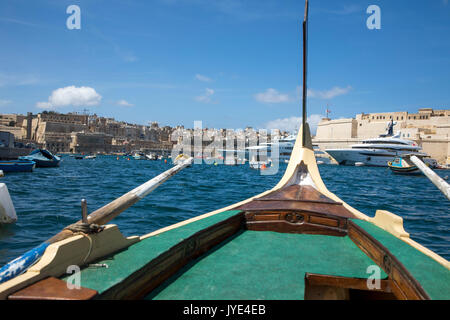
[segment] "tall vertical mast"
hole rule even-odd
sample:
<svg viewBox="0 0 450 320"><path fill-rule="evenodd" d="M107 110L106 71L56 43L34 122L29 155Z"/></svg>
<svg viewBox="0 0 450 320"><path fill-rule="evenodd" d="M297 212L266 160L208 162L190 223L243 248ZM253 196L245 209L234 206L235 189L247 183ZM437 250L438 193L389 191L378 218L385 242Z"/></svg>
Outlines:
<svg viewBox="0 0 450 320"><path fill-rule="evenodd" d="M307 31L308 9L308 0L306 0L305 5L305 12L303 24L303 88L302 111L302 146L305 147L306 141L306 126L307 114L306 110L307 90Z"/></svg>

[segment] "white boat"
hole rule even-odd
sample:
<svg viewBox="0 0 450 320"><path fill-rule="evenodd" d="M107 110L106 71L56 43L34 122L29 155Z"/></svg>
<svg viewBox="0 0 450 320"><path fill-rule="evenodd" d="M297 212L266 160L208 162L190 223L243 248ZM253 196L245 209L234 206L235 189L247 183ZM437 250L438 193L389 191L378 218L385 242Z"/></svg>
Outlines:
<svg viewBox="0 0 450 320"><path fill-rule="evenodd" d="M187 155L181 154L180 154L173 160L173 164L176 165L182 164L183 162L188 161L188 160L192 162L193 158L192 158Z"/></svg>
<svg viewBox="0 0 450 320"><path fill-rule="evenodd" d="M267 161L258 159L258 155L253 155L252 159L249 162L249 164L250 168L255 169L264 169L270 165L271 160Z"/></svg>
<svg viewBox="0 0 450 320"><path fill-rule="evenodd" d="M313 144L314 156L315 154L317 164L330 164L331 162L330 158L326 153L326 152L320 150L318 146L314 145Z"/></svg>
<svg viewBox="0 0 450 320"><path fill-rule="evenodd" d="M282 138L269 143L263 143L257 146L250 147L246 148L246 152L249 154L248 158L252 157L252 162L262 162L266 163L270 157L274 162L277 157L276 147L278 149L278 161L287 163L289 160L294 146L296 137L292 135L285 138Z"/></svg>
<svg viewBox="0 0 450 320"><path fill-rule="evenodd" d="M270 166L270 163L263 161L250 161L249 164L250 168L255 169L264 169Z"/></svg>
<svg viewBox="0 0 450 320"><path fill-rule="evenodd" d="M9 193L6 184L2 183L0 183L0 225L3 224L8 224L13 223L17 221L17 217L15 209Z"/></svg>
<svg viewBox="0 0 450 320"><path fill-rule="evenodd" d="M147 158L145 154L141 152L136 152L131 156L136 160L146 160Z"/></svg>
<svg viewBox="0 0 450 320"><path fill-rule="evenodd" d="M427 155L419 150L422 148L413 141L407 140L400 138L400 134L397 135L389 137L382 137L371 139L367 139L358 144L352 145L351 148L343 149L326 149L325 151L341 165L354 165L359 162L363 163L367 166L377 166L388 167L387 163L394 160L395 157L405 154L413 154L421 156Z"/></svg>
<svg viewBox="0 0 450 320"><path fill-rule="evenodd" d="M152 154L146 154L145 156L147 160L158 160L158 156L156 154L150 153Z"/></svg>
<svg viewBox="0 0 450 320"><path fill-rule="evenodd" d="M295 143L296 135L291 135L269 143L263 143L257 146L246 148L247 153L257 153L256 161L254 156L252 157L253 163L258 162L264 162L267 167L267 162L272 162L276 161L276 152L274 153L275 148L278 148L278 161L282 163L288 163ZM318 146L313 146L314 150L314 154L316 158L318 164L330 164L331 162L330 157L325 152L318 149Z"/></svg>

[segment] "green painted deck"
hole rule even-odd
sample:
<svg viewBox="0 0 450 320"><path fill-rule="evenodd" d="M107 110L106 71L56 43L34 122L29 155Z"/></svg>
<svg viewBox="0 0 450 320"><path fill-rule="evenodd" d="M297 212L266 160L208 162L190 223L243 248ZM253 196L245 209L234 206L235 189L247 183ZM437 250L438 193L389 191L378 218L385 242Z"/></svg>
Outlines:
<svg viewBox="0 0 450 320"><path fill-rule="evenodd" d="M446 300L450 300L450 271L433 259L422 253L401 240L371 223L359 220L351 220L365 230L386 247L406 268L416 280L420 283L431 299Z"/></svg>
<svg viewBox="0 0 450 320"><path fill-rule="evenodd" d="M304 299L305 272L346 277L367 278L370 274L366 272L367 267L376 264L362 252L348 237L338 237L317 235L295 234L243 230L206 254L191 262L153 292L148 299L293 299ZM108 268L86 267L81 272L81 286L96 290L101 294L183 240L203 229L236 215L240 211L226 211L143 240L118 253L96 262L107 264ZM357 220L353 220L391 251L398 259L421 284L432 299L450 299L450 271L432 259L385 231L367 222ZM381 278L387 278L386 274L382 271ZM67 280L68 276L61 279Z"/></svg>
<svg viewBox="0 0 450 320"><path fill-rule="evenodd" d="M153 293L148 299L200 299L204 300L213 299L252 299L289 300L304 299L305 277L305 272L348 277L367 278L370 274L366 273L368 266L375 264L347 237L338 237L315 235L278 233L267 231L243 231L229 241L218 246L211 252L198 259L181 270ZM382 272L381 278L386 278L386 274Z"/></svg>
<svg viewBox="0 0 450 320"><path fill-rule="evenodd" d="M233 216L241 211L233 210L235 211L226 211L163 233L143 240L109 257L97 262L99 264L107 264L108 268L89 267L81 270L81 286L97 290L100 294L120 282L132 273L138 270L144 266L149 262L181 241L191 236L201 230ZM61 279L67 281L68 276Z"/></svg>

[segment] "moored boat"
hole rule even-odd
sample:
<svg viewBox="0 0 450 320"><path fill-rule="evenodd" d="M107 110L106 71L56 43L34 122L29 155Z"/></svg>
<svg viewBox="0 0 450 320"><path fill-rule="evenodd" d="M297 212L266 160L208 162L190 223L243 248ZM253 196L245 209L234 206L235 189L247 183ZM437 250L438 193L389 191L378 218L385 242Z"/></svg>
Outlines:
<svg viewBox="0 0 450 320"><path fill-rule="evenodd" d="M402 156L404 157L396 157L393 161L389 161L388 164L389 169L394 173L398 174L419 175L423 173L418 169L416 165L409 160L407 156Z"/></svg>
<svg viewBox="0 0 450 320"><path fill-rule="evenodd" d="M448 261L412 240L403 228L402 218L384 210L377 211L375 217L370 217L350 206L328 190L321 178L314 153L306 113L306 28L308 5L306 1L304 24L303 110L302 122L289 163L283 176L276 186L258 195L215 211L192 218L141 236L124 237L115 224L99 228L92 224L104 224L111 209L120 207L120 198L98 210L74 225L64 230L28 254L43 254L41 259L27 271L0 284L0 298L17 300L24 299L159 299L184 300L290 299L450 299L450 267ZM0 278L10 276L11 268L0 269ZM132 192L123 196L133 203L137 201ZM73 290L73 278L79 279L77 290ZM77 274L66 273L70 266Z"/></svg>
<svg viewBox="0 0 450 320"><path fill-rule="evenodd" d="M13 223L17 221L17 217L15 209L6 184L2 183L0 183L0 225L3 224L8 224Z"/></svg>
<svg viewBox="0 0 450 320"><path fill-rule="evenodd" d="M174 165L177 165L187 160L188 158L189 160L189 156L182 154L180 154L172 161Z"/></svg>
<svg viewBox="0 0 450 320"><path fill-rule="evenodd" d="M27 156L22 156L18 158L21 160L28 160L33 161L36 163L36 167L55 167L59 166L61 159L60 157L54 155L49 151L45 149L35 149Z"/></svg>
<svg viewBox="0 0 450 320"><path fill-rule="evenodd" d="M330 164L331 162L330 158L325 152L321 151L317 145L313 145L313 147L316 159L317 164L321 164L319 165L326 164Z"/></svg>
<svg viewBox="0 0 450 320"><path fill-rule="evenodd" d="M136 152L131 156L136 160L145 160L147 159L146 155L142 152Z"/></svg>
<svg viewBox="0 0 450 320"><path fill-rule="evenodd" d="M393 128L394 124L392 120L388 126L386 133L381 135L377 138L371 139L366 139L359 143L351 146L351 148L341 149L326 149L325 151L341 165L355 165L355 163L360 162L367 166L373 166L386 167L388 162L393 161L395 157L407 154L413 154L419 156L428 156L419 150L422 148L413 141L402 139L400 137L400 132L393 136Z"/></svg>
<svg viewBox="0 0 450 320"><path fill-rule="evenodd" d="M145 158L148 160L159 160L159 158L156 154L152 153L148 154L145 154Z"/></svg>
<svg viewBox="0 0 450 320"><path fill-rule="evenodd" d="M8 161L0 161L0 169L4 172L32 172L37 164L33 161L29 160L10 160Z"/></svg>

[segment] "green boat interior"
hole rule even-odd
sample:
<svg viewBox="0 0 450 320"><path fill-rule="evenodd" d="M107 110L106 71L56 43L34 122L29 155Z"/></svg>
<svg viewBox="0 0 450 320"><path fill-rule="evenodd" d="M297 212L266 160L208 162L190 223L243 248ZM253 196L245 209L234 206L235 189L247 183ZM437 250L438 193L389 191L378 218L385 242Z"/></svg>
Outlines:
<svg viewBox="0 0 450 320"><path fill-rule="evenodd" d="M253 299L300 300L336 299L350 300L390 299L409 300L450 299L450 269L407 242L376 226L370 218L343 203L325 188L316 165L306 113L306 27L308 12L308 1L306 1L303 28L303 104L302 125L284 177L272 190L227 208L194 218L139 238L130 239L125 246L96 255L79 271L80 288L71 291L72 275L64 274L66 266L86 259L91 254L92 242L88 235L78 235L78 239L91 242L87 255L80 249L81 258L72 256L65 251L54 264L42 264L40 270L25 273L21 279L7 288L7 299L91 299L220 300ZM149 192L142 189L144 184L91 214L89 221L103 225ZM76 234L66 229L47 241L55 245L46 257L49 261L57 251L56 241L67 241ZM392 225L378 224L389 230Z"/></svg>
<svg viewBox="0 0 450 320"><path fill-rule="evenodd" d="M279 299L287 300L308 299L450 299L450 271L434 260L387 232L368 222L355 218L343 205L324 196L310 186L291 185L251 201L235 210L222 212L146 238L81 270L81 290L77 290L79 299ZM11 295L9 299L36 298L37 292L40 299L63 298L67 290L66 281L70 281L70 275L59 278L47 278ZM375 285L375 278L379 279L377 286L369 287L368 283ZM435 281L437 275L441 278L440 282Z"/></svg>

